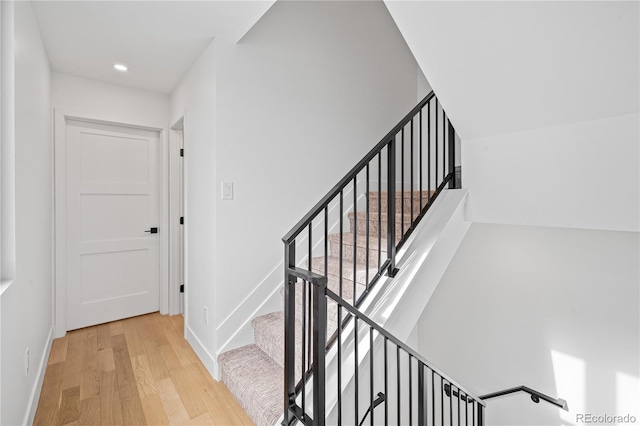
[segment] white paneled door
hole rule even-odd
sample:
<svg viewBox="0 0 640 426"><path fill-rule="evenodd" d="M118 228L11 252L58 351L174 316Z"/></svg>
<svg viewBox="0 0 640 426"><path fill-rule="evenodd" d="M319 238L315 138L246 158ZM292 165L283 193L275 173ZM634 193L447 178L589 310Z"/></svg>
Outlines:
<svg viewBox="0 0 640 426"><path fill-rule="evenodd" d="M76 121L67 121L67 330L75 329L156 311L159 307L159 233L148 232L158 227L159 219L158 184L158 156L159 134L152 131Z"/></svg>

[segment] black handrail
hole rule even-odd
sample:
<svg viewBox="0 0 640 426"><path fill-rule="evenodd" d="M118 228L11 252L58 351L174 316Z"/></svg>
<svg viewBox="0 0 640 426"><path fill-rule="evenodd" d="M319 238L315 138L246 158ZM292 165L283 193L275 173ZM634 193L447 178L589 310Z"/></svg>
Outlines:
<svg viewBox="0 0 640 426"><path fill-rule="evenodd" d="M529 394L531 398L534 403L538 403L543 400L558 407L564 409L562 410L568 411L568 405L566 400L558 398L556 399L549 396L540 392L525 386L519 386L487 394L479 397L480 399L485 400L522 391Z"/></svg>

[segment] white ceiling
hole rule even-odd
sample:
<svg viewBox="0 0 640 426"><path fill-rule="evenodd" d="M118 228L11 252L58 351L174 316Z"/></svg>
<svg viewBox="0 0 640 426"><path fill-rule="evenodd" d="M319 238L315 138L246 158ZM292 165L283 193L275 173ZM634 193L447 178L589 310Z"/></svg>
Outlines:
<svg viewBox="0 0 640 426"><path fill-rule="evenodd" d="M438 95L460 135L465 138L481 137L639 112L640 38L640 10L638 1L403 1L385 0L386 5L434 90Z"/></svg>
<svg viewBox="0 0 640 426"><path fill-rule="evenodd" d="M250 29L276 0L237 1L32 1L33 7L50 62L53 71L163 93L170 93L214 37L221 37L236 42ZM130 68L125 74L112 69L114 63L124 63Z"/></svg>

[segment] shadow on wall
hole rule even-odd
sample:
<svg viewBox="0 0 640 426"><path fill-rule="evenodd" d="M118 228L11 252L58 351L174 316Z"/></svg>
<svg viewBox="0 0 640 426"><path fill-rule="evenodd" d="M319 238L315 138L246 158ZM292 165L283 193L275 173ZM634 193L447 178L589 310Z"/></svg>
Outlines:
<svg viewBox="0 0 640 426"><path fill-rule="evenodd" d="M583 359L555 350L551 350L551 358L553 363L556 386L559 395L566 399L571 401L568 412L560 411L560 416L566 425L576 425L588 423L605 424L635 424L640 418L638 403L640 399L640 380L636 372L617 371L598 361L588 362ZM598 383L598 391L594 391L590 385Z"/></svg>
<svg viewBox="0 0 640 426"><path fill-rule="evenodd" d="M534 404L528 395L520 393L488 400L486 419L488 425L573 425L588 424L585 415L613 417L613 421L590 424L624 424L616 416L633 416L640 422L637 403L640 398L638 360L640 356L639 341L639 234L630 232L597 231L524 226L473 224L430 301L418 324L419 347L422 354L478 395L522 385L568 401L569 413L545 403Z"/></svg>

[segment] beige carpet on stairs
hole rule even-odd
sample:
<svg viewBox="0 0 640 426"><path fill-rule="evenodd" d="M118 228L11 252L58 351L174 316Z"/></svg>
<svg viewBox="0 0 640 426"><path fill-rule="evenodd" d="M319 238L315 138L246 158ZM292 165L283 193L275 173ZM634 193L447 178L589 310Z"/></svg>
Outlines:
<svg viewBox="0 0 640 426"><path fill-rule="evenodd" d="M254 332L255 343L228 351L219 355L218 360L221 371L222 380L257 426L275 426L283 411L284 369L284 320L282 310L254 318L251 322ZM378 258L378 227L382 232L380 240L382 250L380 254L383 260L386 255L386 221L387 213L383 203L382 213L377 212L377 192L371 192L369 196L372 213L369 218L369 270L367 274L365 263L367 258L366 219L362 212L349 214L352 230L356 216L356 263L354 271L354 239L352 233L344 232L342 240L342 280L343 298L349 302L353 300L353 283L355 270L356 298L364 292L367 275L370 280L377 272ZM329 237L330 248L327 263L328 287L338 294L340 269L339 265L340 247L340 236L332 233ZM335 303L328 303L328 337L337 329L337 309ZM302 292L298 283L296 290L296 321L298 330L302 327L303 316L301 310ZM300 380L302 368L303 344L297 340L295 349L296 357L296 380ZM404 195L405 205L404 225L407 229L411 219L410 199L412 195L407 191ZM312 258L312 268L315 272L324 273L324 257ZM396 211L400 213L402 194L397 195ZM419 191L414 191L414 213L420 196ZM398 218L396 236L399 238L402 219ZM423 190L423 197L425 201L428 195ZM381 220L381 226L377 226L379 215ZM308 312L306 312L306 323L308 324ZM381 196L386 197L384 191Z"/></svg>

